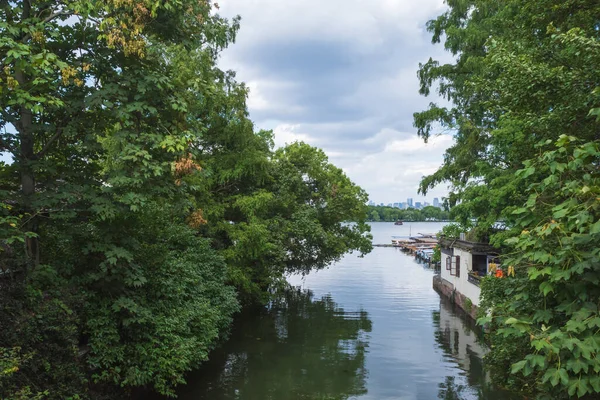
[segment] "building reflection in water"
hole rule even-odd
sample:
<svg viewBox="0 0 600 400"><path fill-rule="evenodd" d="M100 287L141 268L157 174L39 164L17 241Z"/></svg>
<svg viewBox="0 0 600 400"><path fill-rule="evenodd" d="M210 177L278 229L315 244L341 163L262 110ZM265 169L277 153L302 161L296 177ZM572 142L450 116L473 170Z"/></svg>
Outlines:
<svg viewBox="0 0 600 400"><path fill-rule="evenodd" d="M493 387L489 375L484 371L483 359L488 350L487 346L483 341L483 335L481 330L472 319L467 316L463 311L456 307L443 297L440 301L440 310L433 313L433 319L436 326L436 340L448 361L455 363L464 372L463 376L450 376L442 377L443 381L439 385L439 391L438 398L446 400L463 400L475 398L479 400L499 400L518 399L510 394Z"/></svg>

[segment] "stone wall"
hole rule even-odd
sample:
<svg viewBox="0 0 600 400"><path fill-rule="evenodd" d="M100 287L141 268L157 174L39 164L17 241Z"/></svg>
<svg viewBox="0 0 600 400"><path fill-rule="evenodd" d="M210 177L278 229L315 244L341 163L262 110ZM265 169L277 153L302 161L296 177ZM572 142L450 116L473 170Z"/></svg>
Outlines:
<svg viewBox="0 0 600 400"><path fill-rule="evenodd" d="M473 304L472 300L467 297L455 289L453 284L442 278L438 275L435 275L433 279L433 287L440 295L445 297L462 309L465 313L475 320L477 319L478 308Z"/></svg>

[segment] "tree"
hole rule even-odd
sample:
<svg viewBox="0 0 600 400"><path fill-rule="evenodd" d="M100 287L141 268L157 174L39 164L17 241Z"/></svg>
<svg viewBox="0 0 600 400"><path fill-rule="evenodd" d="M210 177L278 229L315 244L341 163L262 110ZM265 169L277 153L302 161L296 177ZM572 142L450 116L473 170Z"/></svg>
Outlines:
<svg viewBox="0 0 600 400"><path fill-rule="evenodd" d="M425 206L421 211L422 215L425 220L437 220L442 219L442 211L440 208L431 206Z"/></svg>
<svg viewBox="0 0 600 400"><path fill-rule="evenodd" d="M9 398L27 392L35 396L45 391L54 399L86 394L88 376L95 383L109 383L127 387L151 384L160 392L171 395L173 385L182 382L183 374L204 359L226 329L237 304L232 289L226 286L223 260L189 226L197 222L192 193L178 182L184 177L198 173L199 167L190 154L190 143L204 132L197 120L188 118L187 109L198 106L199 93L208 94L215 89L209 77L197 76L194 82L179 80L182 54L191 53L202 59L204 68L214 70L218 51L234 39L238 21L229 22L213 14L211 3L191 1L158 3L147 1L132 2L110 1L46 2L22 1L0 3L0 60L3 74L0 80L0 121L2 150L12 153L14 163L2 165L2 236L2 264L16 279L7 295L20 299L15 303L3 297L10 329L3 329L2 352L18 362L18 371L2 377L1 387ZM23 254L15 243L26 242ZM86 357L78 358L79 346Z"/></svg>
<svg viewBox="0 0 600 400"><path fill-rule="evenodd" d="M453 131L456 142L447 150L442 168L421 182L421 191L425 192L439 182L448 180L453 186L449 198L459 219L466 224L474 217L481 237L490 235L493 243L506 248L504 264L515 266L520 285L483 284L483 304L493 310L492 327L502 329L494 332L493 340L501 340L500 333L517 346L504 347L505 341L493 348L487 360L512 364L514 373L525 373L520 377L494 374L498 384L557 398L594 396L600 389L595 377L600 367L594 359L599 346L590 336L590 329L576 324L594 320L597 308L589 308L588 300L597 295L594 287L581 282L596 282L598 271L585 261L596 255L593 249L599 242L590 224L598 219L597 211L585 195L595 192L598 160L597 153L599 121L595 118L598 103L600 40L598 28L599 4L593 1L515 0L500 3L484 0L449 2L449 10L427 25L437 43L444 37L446 47L456 58L456 62L444 66L432 60L420 67L421 93L428 94L434 83L439 84L439 93L453 103L451 107L430 106L429 110L415 114L415 124L423 138L428 139L436 122ZM502 221L508 229L498 232L494 230L497 221ZM582 350L574 343L590 346Z"/></svg>
<svg viewBox="0 0 600 400"><path fill-rule="evenodd" d="M330 164L322 151L303 143L294 143L271 153L272 142L269 134L263 132L256 135L248 128L247 135L241 134L229 145L242 148L247 156L241 159L234 153L227 152L223 159L213 158L209 167L214 179L206 182L211 185L205 195L210 200L202 202L215 206L206 207L208 223L201 228L215 241L229 265L229 279L239 289L245 303L266 299L268 289L282 280L285 273L307 273L312 269L323 268L349 251L356 250L364 254L372 249L366 221L366 193L352 182L340 169Z"/></svg>
<svg viewBox="0 0 600 400"><path fill-rule="evenodd" d="M371 208L371 209L369 213L369 219L370 221L379 222L381 218L380 217L379 213L376 208Z"/></svg>
<svg viewBox="0 0 600 400"><path fill-rule="evenodd" d="M235 39L240 19L229 21L216 14L219 5L204 1L42 1L0 2L0 144L15 162L0 165L0 272L11 276L9 290L0 290L0 304L7 305L2 315L10 328L0 331L0 363L9 373L0 375L0 387L10 399L28 396L59 398L104 394L113 399L124 393L116 389L148 385L168 396L188 371L207 359L208 353L226 333L240 300L265 300L286 273L320 268L351 250L370 251L364 192L328 162L323 152L301 143L273 152L272 132L255 132L246 107L247 89L232 73L217 68L218 53Z"/></svg>

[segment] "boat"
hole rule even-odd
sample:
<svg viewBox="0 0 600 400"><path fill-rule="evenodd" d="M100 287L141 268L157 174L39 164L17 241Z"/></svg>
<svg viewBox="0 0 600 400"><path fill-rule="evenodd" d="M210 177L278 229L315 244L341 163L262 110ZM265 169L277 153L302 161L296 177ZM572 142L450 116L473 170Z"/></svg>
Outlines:
<svg viewBox="0 0 600 400"><path fill-rule="evenodd" d="M395 222L395 225L403 225L403 221L399 220Z"/></svg>

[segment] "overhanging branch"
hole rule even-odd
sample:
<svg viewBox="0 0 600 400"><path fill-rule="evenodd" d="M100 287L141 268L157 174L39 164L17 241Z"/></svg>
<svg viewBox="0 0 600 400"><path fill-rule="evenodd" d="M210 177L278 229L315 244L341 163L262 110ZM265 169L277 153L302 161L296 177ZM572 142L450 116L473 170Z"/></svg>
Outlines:
<svg viewBox="0 0 600 400"><path fill-rule="evenodd" d="M48 23L52 21L60 16L69 16L73 15L71 11L64 10L60 10L52 13L47 17L42 20L42 23ZM26 42L31 39L31 34L26 34L21 40L23 43Z"/></svg>

